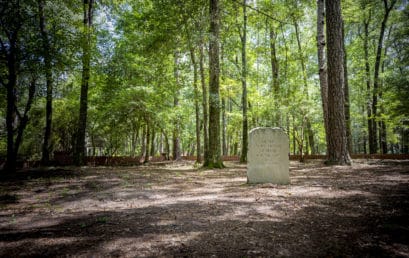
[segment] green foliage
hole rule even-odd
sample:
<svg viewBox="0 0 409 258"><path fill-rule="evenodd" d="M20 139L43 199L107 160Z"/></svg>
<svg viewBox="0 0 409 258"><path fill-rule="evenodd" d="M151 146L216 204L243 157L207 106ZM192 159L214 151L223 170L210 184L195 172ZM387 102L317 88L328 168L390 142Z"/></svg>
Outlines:
<svg viewBox="0 0 409 258"><path fill-rule="evenodd" d="M170 143L175 122L179 125L183 154L191 154L195 149L195 119L193 81L193 65L190 58L190 49L196 54L197 63L201 44L205 45L204 80L208 84L208 1L147 0L139 1L100 1L96 6L94 30L96 43L92 50L92 62L88 106L87 147L102 147L102 154L115 155L140 155L144 140L143 129L148 122L157 134L153 145L165 152L165 135ZM316 55L316 7L313 1L248 1L247 60L248 113L249 129L260 126L277 126L283 128L290 136L291 150L297 152L300 141L307 147L307 140L299 138L305 131L305 118L310 121L317 153L325 153L325 139ZM53 78L56 83L53 104L52 146L54 151L72 152L78 118L81 57L80 41L82 21L82 6L75 1L54 2L46 0L45 11L51 44L50 49L53 67ZM376 47L383 10L382 1L358 1L344 0L343 7L346 35L345 39L348 57L352 129L355 151L363 152L367 130L366 112L367 100L366 78L363 45L363 20L371 15L370 25L369 63L372 68L375 61ZM381 77L383 95L379 105L383 107L383 112L377 117L378 121L386 121L388 142L397 144L401 139L401 129L407 129L409 98L408 6L401 3L391 14L385 46L384 67ZM24 18L19 43L21 49L18 88L18 110L22 112L27 95L28 83L33 76L37 78L37 93L20 151L24 157L35 159L40 156L45 115L45 84L43 61L40 52L37 1L20 1ZM220 41L221 47L221 98L225 99L226 129L226 143L230 154L240 154L242 129L241 84L241 48L239 28L242 24L241 1L223 1ZM270 30L275 33L274 43L278 65L278 90L274 92L271 59ZM6 153L5 108L1 108L0 117L0 156ZM2 80L7 76L6 60L1 53L0 72ZM0 107L6 107L6 87L0 86ZM295 22L299 27L301 54L298 49L295 27ZM301 63L301 57L305 63L306 81L305 85ZM12 17L2 16L2 23L9 22ZM2 27L0 38L5 42L5 33ZM179 98L179 105L174 107L174 96ZM199 100L203 99L199 80ZM180 57L175 65L175 52ZM174 78L177 70L178 81Z"/></svg>

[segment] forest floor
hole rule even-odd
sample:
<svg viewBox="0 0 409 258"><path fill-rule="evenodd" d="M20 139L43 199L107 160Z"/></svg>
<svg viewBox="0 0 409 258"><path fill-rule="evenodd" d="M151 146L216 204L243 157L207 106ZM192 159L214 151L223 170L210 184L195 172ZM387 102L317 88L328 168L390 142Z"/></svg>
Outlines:
<svg viewBox="0 0 409 258"><path fill-rule="evenodd" d="M121 257L192 256L235 257L272 256L321 257L348 256L363 257L368 256L409 257L409 161L355 160L353 167L325 166L319 161L304 163L290 162L291 185L258 184L246 185L246 166L235 163L226 163L227 168L220 170L197 169L192 162L162 163L133 167L108 167L54 168L20 171L11 176L0 176L0 257L49 256L116 256Z"/></svg>

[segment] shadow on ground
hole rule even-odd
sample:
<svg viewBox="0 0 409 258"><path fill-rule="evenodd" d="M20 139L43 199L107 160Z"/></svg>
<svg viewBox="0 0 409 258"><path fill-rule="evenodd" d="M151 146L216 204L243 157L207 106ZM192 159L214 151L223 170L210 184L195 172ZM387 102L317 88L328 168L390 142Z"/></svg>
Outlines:
<svg viewBox="0 0 409 258"><path fill-rule="evenodd" d="M409 255L409 174L407 164L358 164L351 168L339 167L325 167L318 163L310 164L292 163L291 178L292 184L288 186L265 185L245 185L245 167L233 164L223 171L208 171L177 167L164 168L154 167L115 169L93 169L67 172L48 181L46 176L26 178L23 184L20 179L1 183L1 192L18 198L12 202L1 203L0 224L0 257L30 256L100 255L115 256L327 256L351 256L360 257L371 256L404 257ZM47 196L52 207L35 207L28 208L35 197ZM67 188L70 194L62 194Z"/></svg>

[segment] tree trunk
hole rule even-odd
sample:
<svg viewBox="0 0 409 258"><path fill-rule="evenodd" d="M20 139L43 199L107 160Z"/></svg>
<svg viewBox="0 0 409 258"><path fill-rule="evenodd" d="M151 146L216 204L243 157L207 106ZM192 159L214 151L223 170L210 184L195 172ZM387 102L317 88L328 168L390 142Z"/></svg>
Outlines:
<svg viewBox="0 0 409 258"><path fill-rule="evenodd" d="M351 127L350 110L349 89L348 77L347 62L347 54L345 44L345 43L345 42L344 21L342 24L342 43L344 54L343 62L344 70L344 99L345 97L344 103L345 119L346 127L347 147L349 153L352 153L352 140Z"/></svg>
<svg viewBox="0 0 409 258"><path fill-rule="evenodd" d="M302 49L301 41L300 37L299 28L297 21L296 22L294 18L294 28L295 26L296 35L298 50L299 58L301 66L302 71L303 83L304 88L303 89L304 94L306 99L308 100L309 98L308 87L307 78L307 74L304 57ZM309 146L312 152L314 150L315 143L314 138L314 134L312 130L312 126L309 118L307 115L306 119L306 123L305 124L307 128L307 134ZM308 154L308 145L307 148L307 153L305 154Z"/></svg>
<svg viewBox="0 0 409 258"><path fill-rule="evenodd" d="M151 130L150 123L149 119L146 119L146 141L145 156L143 164L144 163L148 163L149 161L150 152L149 154L150 141L150 134Z"/></svg>
<svg viewBox="0 0 409 258"><path fill-rule="evenodd" d="M325 133L328 131L328 90L327 69L325 53L325 44L326 46L324 29L325 21L325 5L324 0L317 0L317 37L318 57L319 73L321 96L323 112L324 124ZM326 146L329 141L327 132L326 134Z"/></svg>
<svg viewBox="0 0 409 258"><path fill-rule="evenodd" d="M14 172L16 168L16 161L17 157L15 153L14 146L14 124L16 116L15 109L16 111L16 98L17 74L18 67L17 56L17 45L16 47L17 39L17 33L13 36L12 34L9 42L10 44L9 52L7 54L8 81L7 86L7 98L6 119L7 141L7 155L5 167L4 167L6 171L10 172Z"/></svg>
<svg viewBox="0 0 409 258"><path fill-rule="evenodd" d="M246 0L243 0L243 29L240 35L242 48L241 55L242 53L242 72L241 76L242 86L242 113L243 117L242 126L242 149L240 159L240 163L247 163L248 141L248 124L247 107L248 103L247 98L247 68L246 51L247 29L247 23L246 4Z"/></svg>
<svg viewBox="0 0 409 258"><path fill-rule="evenodd" d="M204 67L204 51L203 42L200 43L199 70L201 79L202 97L203 120L203 139L204 159L205 163L209 163L209 151L208 120L208 102L207 89L205 80Z"/></svg>
<svg viewBox="0 0 409 258"><path fill-rule="evenodd" d="M196 135L196 161L197 163L201 163L201 150L200 129L200 115L199 100L198 79L198 69L195 54L195 50L191 46L190 51L191 61L193 65L193 79L194 93L195 115Z"/></svg>
<svg viewBox="0 0 409 258"><path fill-rule="evenodd" d="M371 13L369 13L368 19L364 21L364 49L365 67L365 71L367 90L367 113L368 131L369 153L372 154L376 153L376 134L374 131L374 120L372 111L371 88L370 70L369 57L369 25L371 18Z"/></svg>
<svg viewBox="0 0 409 258"><path fill-rule="evenodd" d="M151 139L150 152L150 156L154 157L155 155L155 127L153 126L151 126Z"/></svg>
<svg viewBox="0 0 409 258"><path fill-rule="evenodd" d="M227 128L226 109L225 98L222 98L222 152L223 156L227 156L228 155L227 140L226 134Z"/></svg>
<svg viewBox="0 0 409 258"><path fill-rule="evenodd" d="M141 158L144 158L145 156L147 146L146 143L146 133L147 135L146 127L147 129L146 125L143 125L142 129L141 146L140 154Z"/></svg>
<svg viewBox="0 0 409 258"><path fill-rule="evenodd" d="M279 73L279 65L276 53L276 38L277 36L272 25L271 24L269 29L270 31L270 58L272 73L272 88L274 95L274 97L278 97L279 89L279 77L278 79Z"/></svg>
<svg viewBox="0 0 409 258"><path fill-rule="evenodd" d="M80 106L78 124L77 140L76 143L74 157L74 162L76 166L84 165L86 161L85 144L87 119L88 97L88 91L90 75L91 39L92 13L93 0L84 0L83 7L84 14L83 27L83 39L82 46L83 50L82 59L82 76L81 85Z"/></svg>
<svg viewBox="0 0 409 258"><path fill-rule="evenodd" d="M328 82L328 104L329 128L328 132L329 137L328 148L328 164L338 164L340 165L351 164L351 161L347 147L345 118L344 103L344 69L343 64L344 56L342 42L342 26L341 5L340 0L333 0L331 1L326 1L326 23L327 46Z"/></svg>
<svg viewBox="0 0 409 258"><path fill-rule="evenodd" d="M380 34L378 39L378 43L375 62L374 73L374 79L372 107L374 117L377 117L383 115L377 113L378 103L378 98L381 93L379 87L380 86L379 71L381 63L382 52L383 46L383 41L387 23L390 13L397 1L393 0L391 1L388 7L388 0L383 0L385 13L381 25ZM382 142L382 137L384 136L382 129L382 124L381 122L380 135L380 141ZM377 124L375 120L373 124L374 128L375 134L376 135ZM375 145L377 151L377 143L375 138ZM381 150L385 152L385 149ZM383 144L381 143L381 148ZM385 144L386 146L386 141Z"/></svg>
<svg viewBox="0 0 409 258"><path fill-rule="evenodd" d="M170 148L169 139L165 131L162 131L163 134L165 139L165 146L166 156L166 160L169 160L170 159L169 154L170 156Z"/></svg>
<svg viewBox="0 0 409 258"><path fill-rule="evenodd" d="M381 153L383 154L387 154L388 153L387 142L387 133L386 124L384 119L379 120L379 128L380 130L379 137ZM382 101L383 95L383 81L380 85L379 95L379 99L381 99ZM384 74L385 70L385 60L382 61L381 73ZM384 104L380 104L380 112L382 115L385 111L383 110L385 109ZM392 25L388 33L387 39L389 40L390 38L391 33L392 29ZM388 48L389 47L385 46L384 55L385 58L387 55ZM392 150L393 152L393 147Z"/></svg>
<svg viewBox="0 0 409 258"><path fill-rule="evenodd" d="M36 86L36 80L33 78L31 82L30 82L28 99L27 100L23 116L19 117L20 122L17 129L17 134L14 145L14 157L17 157L18 151L23 138L24 132L25 129L29 119L28 116L28 112L30 111L34 98Z"/></svg>
<svg viewBox="0 0 409 258"><path fill-rule="evenodd" d="M379 79L379 72L381 61L383 45L383 40L387 22L389 14L396 2L396 0L392 0L389 7L387 0L383 0L385 12L381 25L380 34L378 40L377 50L376 55L374 70L374 79L373 83L372 102L372 118L373 122L372 123L374 136L373 141L373 153L376 153L378 151L377 132L377 125L376 118L380 115L377 110L378 106L379 84L380 86Z"/></svg>
<svg viewBox="0 0 409 258"><path fill-rule="evenodd" d="M172 133L173 148L172 152L173 160L181 160L181 156L180 137L180 122L178 117L178 113L176 115L173 126L173 135ZM179 100L178 96L179 92L179 72L178 68L179 64L179 54L177 50L174 57L175 61L174 74L175 79L176 87L177 88L174 96L174 108L176 109L179 105Z"/></svg>
<svg viewBox="0 0 409 258"><path fill-rule="evenodd" d="M220 13L218 0L210 0L210 28L209 51L209 159L205 162L204 167L219 168L224 167L221 157L220 144L220 110L219 87L219 73L220 69L219 58L219 39L220 17Z"/></svg>
<svg viewBox="0 0 409 258"><path fill-rule="evenodd" d="M50 52L50 45L48 33L46 26L44 10L44 0L38 0L39 13L40 21L40 29L42 41L44 64L46 79L46 122L44 134L44 138L42 150L42 158L41 162L44 166L49 164L50 152L51 148L50 144L51 136L52 114L52 95L53 89L52 72L52 68Z"/></svg>
<svg viewBox="0 0 409 258"><path fill-rule="evenodd" d="M278 111L279 109L279 77L278 79L279 73L279 65L276 53L276 39L277 35L274 30L273 25L270 25L270 29L269 27L270 33L270 58L272 73L272 91L275 105L275 110L276 114L273 117L272 125L279 126L280 126L280 115Z"/></svg>

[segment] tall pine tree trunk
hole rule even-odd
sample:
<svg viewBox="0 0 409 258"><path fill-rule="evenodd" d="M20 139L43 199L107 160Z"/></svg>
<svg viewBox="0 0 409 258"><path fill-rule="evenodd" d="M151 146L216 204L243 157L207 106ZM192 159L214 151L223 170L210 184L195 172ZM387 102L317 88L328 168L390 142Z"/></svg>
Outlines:
<svg viewBox="0 0 409 258"><path fill-rule="evenodd" d="M205 161L204 166L214 168L220 168L224 167L221 157L220 144L220 113L219 84L219 74L220 70L219 57L219 39L220 19L219 0L210 0L210 23L209 56L209 155L208 160Z"/></svg>
<svg viewBox="0 0 409 258"><path fill-rule="evenodd" d="M344 103L344 70L343 63L344 57L342 39L342 26L341 5L340 0L334 0L330 1L326 1L326 17L327 53L328 75L328 105L329 127L327 132L329 136L328 149L328 164L338 164L340 165L351 164L351 160L348 151L347 144L345 118Z"/></svg>
<svg viewBox="0 0 409 258"><path fill-rule="evenodd" d="M80 108L79 113L77 137L74 155L74 162L76 166L84 165L86 162L85 144L87 119L88 99L88 93L90 74L91 40L92 13L93 11L93 0L84 0L83 5L83 37L82 46L83 50L82 59L82 73L80 103Z"/></svg>

